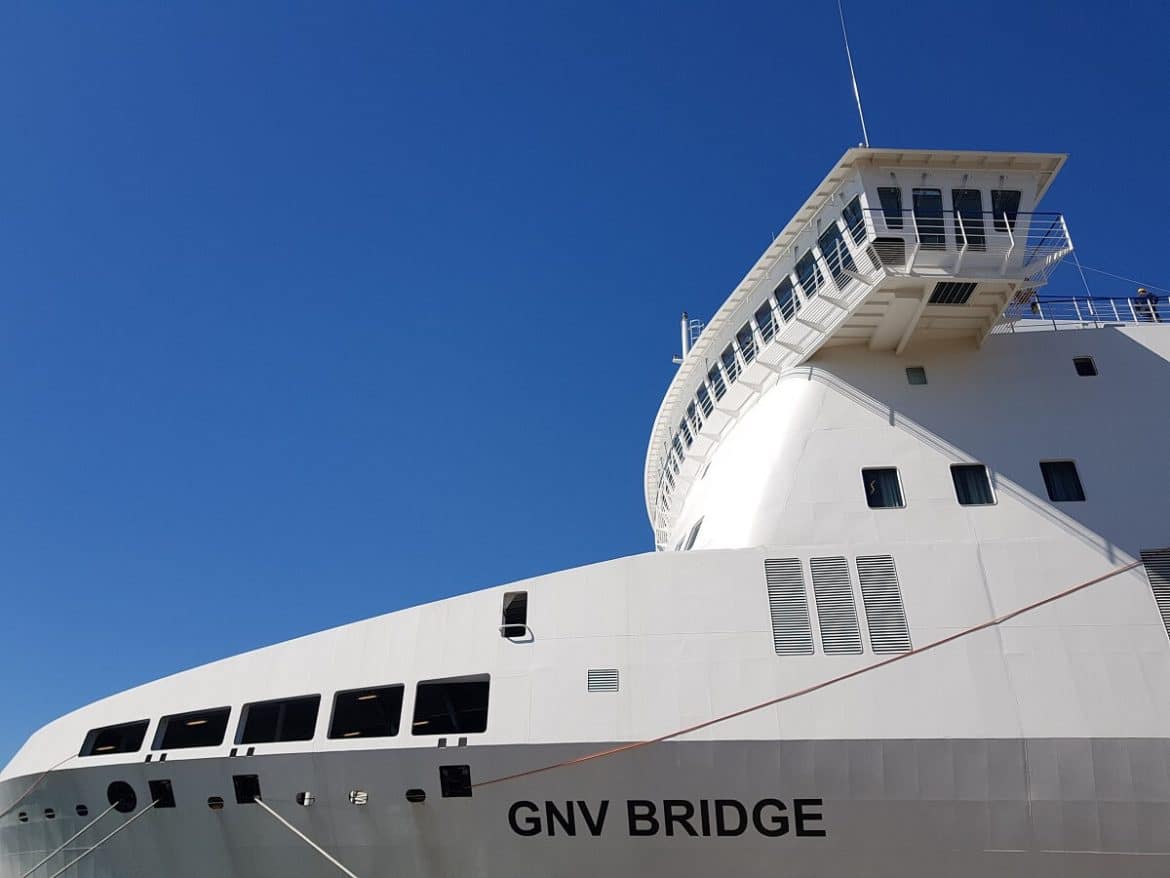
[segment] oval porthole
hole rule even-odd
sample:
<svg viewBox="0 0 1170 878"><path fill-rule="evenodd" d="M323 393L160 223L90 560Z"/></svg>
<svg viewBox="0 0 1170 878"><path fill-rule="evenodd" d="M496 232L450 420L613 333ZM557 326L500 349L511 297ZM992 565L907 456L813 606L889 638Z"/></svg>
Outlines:
<svg viewBox="0 0 1170 878"><path fill-rule="evenodd" d="M420 803L424 802L426 798L426 794L424 790L417 788L411 788L406 791L405 796L407 801L411 803Z"/></svg>
<svg viewBox="0 0 1170 878"><path fill-rule="evenodd" d="M44 811L44 817L50 820L56 817L55 809L51 808L45 808Z"/></svg>
<svg viewBox="0 0 1170 878"><path fill-rule="evenodd" d="M76 814L80 817L84 817L88 815L89 811L87 806L83 804L78 804L76 807Z"/></svg>
<svg viewBox="0 0 1170 878"><path fill-rule="evenodd" d="M208 797L207 803L209 808L214 811L222 810L224 807L224 799L217 796Z"/></svg>
<svg viewBox="0 0 1170 878"><path fill-rule="evenodd" d="M119 813L129 813L135 810L137 803L137 798L134 789L127 783L123 781L115 781L108 786L107 797L109 804L114 806Z"/></svg>
<svg viewBox="0 0 1170 878"><path fill-rule="evenodd" d="M27 823L29 819L27 812L19 812L17 816L18 821L22 823Z"/></svg>

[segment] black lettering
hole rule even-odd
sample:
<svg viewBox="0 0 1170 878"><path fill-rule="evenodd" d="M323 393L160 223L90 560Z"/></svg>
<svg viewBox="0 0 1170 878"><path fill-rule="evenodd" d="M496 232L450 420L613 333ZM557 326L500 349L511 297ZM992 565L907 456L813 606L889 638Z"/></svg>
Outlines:
<svg viewBox="0 0 1170 878"><path fill-rule="evenodd" d="M743 834L746 830L748 819L746 810L742 804L735 800L718 799L714 801L715 811L716 835L721 836L738 836ZM739 822L737 827L731 828L725 822L724 815L726 807L731 807L737 812Z"/></svg>
<svg viewBox="0 0 1170 878"><path fill-rule="evenodd" d="M566 814L562 814L557 808L555 803L551 801L546 801L546 814L548 833L550 837L555 836L555 823L559 823L566 834L571 837L575 836L575 811L572 802L566 802Z"/></svg>
<svg viewBox="0 0 1170 878"><path fill-rule="evenodd" d="M705 799L700 799L700 806L701 832L704 837L710 836L710 825L709 802Z"/></svg>
<svg viewBox="0 0 1170 878"><path fill-rule="evenodd" d="M795 836L812 837L824 837L828 834L822 829L809 829L805 823L812 821L819 821L823 819L823 814L816 812L809 812L804 809L808 807L823 807L823 800L819 798L811 799L793 799L793 805L795 824Z"/></svg>
<svg viewBox="0 0 1170 878"><path fill-rule="evenodd" d="M508 821L512 830L520 836L534 836L540 833L542 829L538 806L534 803L529 801L517 801L510 806L508 814ZM535 812L537 816L527 816L522 827L517 821L518 812L522 809Z"/></svg>
<svg viewBox="0 0 1170 878"><path fill-rule="evenodd" d="M778 837L786 834L789 828L789 822L785 812L786 808L783 802L776 799L762 799L754 806L752 814L753 823L757 831L767 837ZM766 824L763 813L764 809L769 806L775 808L777 812Z"/></svg>
<svg viewBox="0 0 1170 878"><path fill-rule="evenodd" d="M679 823L686 831L689 836L696 837L698 834L690 823L690 819L694 816L695 809L692 803L686 800L664 800L664 823L666 836L674 837L674 823ZM676 814L676 810L683 812Z"/></svg>
<svg viewBox="0 0 1170 878"><path fill-rule="evenodd" d="M655 804L651 801L639 800L627 800L627 807L629 836L634 837L655 836L659 829L659 822L654 815L656 810ZM648 828L640 830L637 826L640 822L649 824ZM643 813L637 813L640 809Z"/></svg>
<svg viewBox="0 0 1170 878"><path fill-rule="evenodd" d="M609 806L609 800L604 800L600 802L598 814L595 821L590 812L586 802L582 801L577 802L578 807L582 815L583 820L588 828L592 836L597 837L601 835Z"/></svg>

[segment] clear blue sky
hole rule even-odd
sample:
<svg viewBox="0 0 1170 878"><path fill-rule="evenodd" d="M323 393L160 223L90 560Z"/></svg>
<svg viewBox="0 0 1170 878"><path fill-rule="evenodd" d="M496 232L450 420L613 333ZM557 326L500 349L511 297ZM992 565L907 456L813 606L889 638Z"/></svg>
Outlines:
<svg viewBox="0 0 1170 878"><path fill-rule="evenodd" d="M650 422L671 374L679 310L709 316L843 150L859 140L834 3L587 3L10 4L0 11L1 211L0 216L0 693L0 763L39 725L96 697L227 654L434 598L653 547L641 496L641 469ZM850 1L851 31L874 145L1069 151L1073 157L1045 206L1066 211L1084 262L1170 286L1164 263L1170 146L1170 13L1165 5L984 2L977 7L911 0L896 6ZM1129 287L1091 277L1095 292L1124 294ZM1061 269L1055 287L1079 291L1074 272Z"/></svg>

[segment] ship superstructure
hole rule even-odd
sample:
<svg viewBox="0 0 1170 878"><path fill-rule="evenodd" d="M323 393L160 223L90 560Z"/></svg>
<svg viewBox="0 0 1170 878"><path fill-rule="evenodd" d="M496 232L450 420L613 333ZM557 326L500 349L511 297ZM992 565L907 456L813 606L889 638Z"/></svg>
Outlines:
<svg viewBox="0 0 1170 878"><path fill-rule="evenodd" d="M740 875L1165 875L1170 857L1170 536L1166 524L1170 477L1156 443L1170 428L1170 307L1150 295L1052 292L1052 272L1074 247L1064 218L1039 204L1065 159L1057 154L849 149L686 350L653 425L644 482L656 551L494 588L341 627L165 678L80 709L39 730L0 775L0 876L393 876L706 875L717 870Z"/></svg>

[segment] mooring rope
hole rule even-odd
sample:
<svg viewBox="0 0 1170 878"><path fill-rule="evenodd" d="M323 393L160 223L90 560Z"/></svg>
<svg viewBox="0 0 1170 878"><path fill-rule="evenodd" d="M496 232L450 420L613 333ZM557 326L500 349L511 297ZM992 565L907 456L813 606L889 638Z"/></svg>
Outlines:
<svg viewBox="0 0 1170 878"><path fill-rule="evenodd" d="M1140 559L1000 616L914 649L800 689L654 738L625 744L577 757L473 784L474 789L572 766L665 742L775 705L795 699L925 653L984 630L994 627L1143 565Z"/></svg>
<svg viewBox="0 0 1170 878"><path fill-rule="evenodd" d="M74 757L76 753L71 753L44 771L35 779L33 783L22 792L12 804L0 812L0 819L6 816L20 804L24 799L40 786L50 773Z"/></svg>
<svg viewBox="0 0 1170 878"><path fill-rule="evenodd" d="M312 840L259 798L255 797L252 802L259 806L290 831L298 837L349 878L359 878L357 876Z"/></svg>
<svg viewBox="0 0 1170 878"><path fill-rule="evenodd" d="M138 813L134 815L96 843L60 869L52 874L49 878L56 878L87 857L147 813L151 812L157 803L156 799Z"/></svg>
<svg viewBox="0 0 1170 878"><path fill-rule="evenodd" d="M28 878L42 866L63 850L70 844L92 827L117 806L118 802L115 802L90 822L55 849L35 865L20 876L20 878Z"/></svg>

